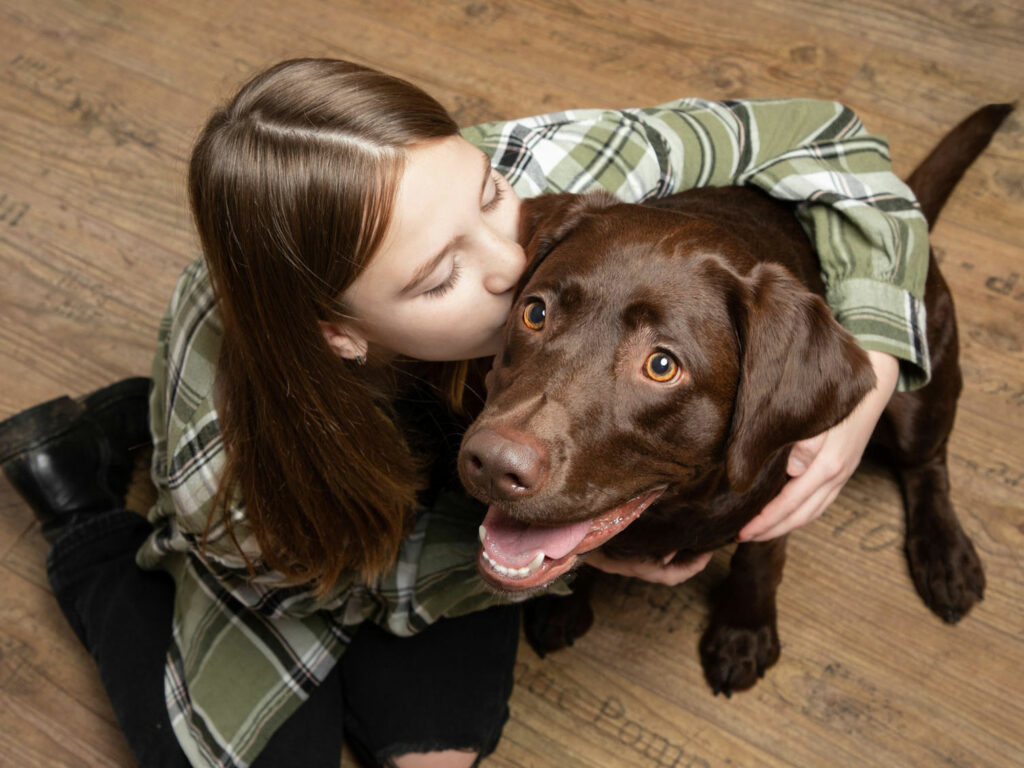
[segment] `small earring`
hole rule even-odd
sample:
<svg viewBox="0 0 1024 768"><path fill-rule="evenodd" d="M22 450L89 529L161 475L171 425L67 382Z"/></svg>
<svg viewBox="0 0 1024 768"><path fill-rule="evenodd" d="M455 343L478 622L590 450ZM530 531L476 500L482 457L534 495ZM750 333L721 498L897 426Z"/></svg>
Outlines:
<svg viewBox="0 0 1024 768"><path fill-rule="evenodd" d="M361 354L357 354L354 359L357 365L361 366L366 364L366 357Z"/></svg>

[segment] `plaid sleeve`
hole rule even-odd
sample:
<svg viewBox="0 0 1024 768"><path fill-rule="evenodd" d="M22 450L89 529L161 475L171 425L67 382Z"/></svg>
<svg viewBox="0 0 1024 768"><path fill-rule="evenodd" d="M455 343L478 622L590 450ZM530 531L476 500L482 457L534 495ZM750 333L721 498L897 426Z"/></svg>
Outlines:
<svg viewBox="0 0 1024 768"><path fill-rule="evenodd" d="M639 202L694 187L751 184L778 198L796 202L800 220L817 250L827 291L826 298L837 318L865 348L888 352L901 360L900 390L922 386L930 375L923 294L928 261L927 224L909 188L892 174L885 139L865 133L859 118L840 103L807 99L712 102L688 98L647 109L569 111L465 129L463 136L486 152L522 198L560 191L581 192L600 187L629 202Z"/></svg>

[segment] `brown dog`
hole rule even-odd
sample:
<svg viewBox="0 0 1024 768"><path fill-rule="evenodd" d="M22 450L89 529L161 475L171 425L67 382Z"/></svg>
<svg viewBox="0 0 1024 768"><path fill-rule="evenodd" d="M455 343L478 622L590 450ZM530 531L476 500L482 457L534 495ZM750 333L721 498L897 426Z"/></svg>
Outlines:
<svg viewBox="0 0 1024 768"><path fill-rule="evenodd" d="M782 489L790 445L829 429L846 417L875 381L865 353L835 320L824 302L816 257L790 206L748 188L697 189L640 206L623 204L607 194L557 195L525 201L521 224L531 263L487 383L487 406L464 436L459 458L460 479L471 494L490 505L481 533L480 572L499 591L538 590L575 566L579 554L601 546L609 556L659 559L676 550L678 562L727 544ZM961 385L956 325L950 293L932 257L925 296L933 379L924 389L894 395L872 439L887 450L903 487L906 515L906 551L914 584L928 606L947 622L956 622L984 594L984 572L973 546L960 527L949 498L945 450ZM700 645L705 674L715 693L747 689L779 656L774 599L784 565L785 538L738 545ZM949 134L908 180L931 224L960 177L1012 108L995 104L976 113ZM579 586L572 597L534 600L528 616L527 634L539 652L563 646L589 627L588 592Z"/></svg>

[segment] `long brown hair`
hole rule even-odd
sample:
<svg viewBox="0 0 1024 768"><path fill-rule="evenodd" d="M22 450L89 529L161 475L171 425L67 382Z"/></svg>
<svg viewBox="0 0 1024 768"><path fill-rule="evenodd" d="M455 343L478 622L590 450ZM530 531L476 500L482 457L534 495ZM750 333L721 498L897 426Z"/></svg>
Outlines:
<svg viewBox="0 0 1024 768"><path fill-rule="evenodd" d="M339 296L363 270L384 238L408 146L457 133L457 126L440 104L413 84L346 61L307 59L282 62L250 80L226 106L211 116L194 148L188 173L191 204L224 326L218 369L218 405L227 458L215 512L233 535L231 506L242 502L266 564L297 582L311 582L322 595L345 569L353 569L369 581L393 563L422 485L422 470L390 408L391 394L355 363L338 356L325 342L319 323L341 321L346 313Z"/></svg>

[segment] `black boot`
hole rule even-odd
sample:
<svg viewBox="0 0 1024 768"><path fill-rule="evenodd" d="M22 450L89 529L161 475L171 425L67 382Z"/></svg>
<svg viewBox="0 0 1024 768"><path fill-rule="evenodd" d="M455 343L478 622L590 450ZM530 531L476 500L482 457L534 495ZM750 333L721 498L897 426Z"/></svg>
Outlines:
<svg viewBox="0 0 1024 768"><path fill-rule="evenodd" d="M110 490L123 502L134 469L133 452L137 449L152 445L149 424L149 398L151 379L142 376L123 380L96 391L79 399L91 419L97 423L110 442L111 454L110 465L107 477Z"/></svg>
<svg viewBox="0 0 1024 768"><path fill-rule="evenodd" d="M133 464L130 452L132 448L148 442L148 379L136 378L119 382L76 401L66 396L35 406L0 423L0 465L12 485L28 503L42 524L43 534L52 544L61 528L74 517L122 507Z"/></svg>

